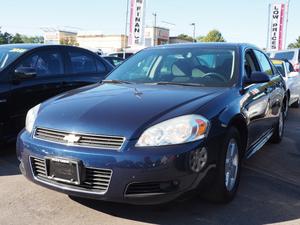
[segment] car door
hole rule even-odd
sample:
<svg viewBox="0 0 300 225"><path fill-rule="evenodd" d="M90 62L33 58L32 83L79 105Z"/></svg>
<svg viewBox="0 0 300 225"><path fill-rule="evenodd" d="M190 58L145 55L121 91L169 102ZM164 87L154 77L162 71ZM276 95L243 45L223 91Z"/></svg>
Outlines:
<svg viewBox="0 0 300 225"><path fill-rule="evenodd" d="M268 113L270 109L270 105L269 92L270 91L268 83L260 83L258 84L245 84L244 89L245 91L243 101L244 106L243 107L243 112L246 116L249 124L248 125L249 141L248 139L249 146L255 144L266 132L267 123L265 121L268 116ZM252 72L260 71L260 66L254 53L252 49L247 49L244 55L244 80L251 77Z"/></svg>
<svg viewBox="0 0 300 225"><path fill-rule="evenodd" d="M300 78L299 73L294 71L293 65L289 62L285 62L285 64L287 72L287 86L289 87L290 91L290 103L292 103L298 100L299 99L300 91Z"/></svg>
<svg viewBox="0 0 300 225"><path fill-rule="evenodd" d="M265 89L269 95L269 102L270 106L265 120L266 124L266 129L272 129L277 122L277 121L279 114L280 113L284 103L283 102L284 97L285 93L285 86L284 81L282 77L278 71L275 68L268 58L262 51L258 50L254 50L254 52L256 56L260 66L260 70L263 72L267 73L270 77L270 81L266 84Z"/></svg>
<svg viewBox="0 0 300 225"><path fill-rule="evenodd" d="M69 47L65 49L66 74L64 78L69 81L64 83L64 89L67 90L74 89L83 86L99 82L105 78L108 73L112 70L112 66L110 66L100 57L83 49L77 48Z"/></svg>
<svg viewBox="0 0 300 225"><path fill-rule="evenodd" d="M9 135L8 116L9 116L8 105L8 101L10 93L10 83L8 78L5 73L0 72L0 141L8 135Z"/></svg>
<svg viewBox="0 0 300 225"><path fill-rule="evenodd" d="M56 47L52 47L50 48L39 48L23 57L15 65L10 72L12 85L11 86L11 92L9 106L9 110L14 113L10 115L10 119L15 130L17 132L24 127L24 123L26 114L29 109L34 106L62 92L63 91L62 86L64 70L64 65L61 51ZM35 76L25 77L19 78L15 71L24 70L24 68L35 71Z"/></svg>

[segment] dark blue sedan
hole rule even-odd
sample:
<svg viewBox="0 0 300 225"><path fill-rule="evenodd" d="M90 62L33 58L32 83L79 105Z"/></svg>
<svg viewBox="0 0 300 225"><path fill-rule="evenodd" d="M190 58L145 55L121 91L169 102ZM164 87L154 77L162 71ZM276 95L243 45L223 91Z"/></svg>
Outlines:
<svg viewBox="0 0 300 225"><path fill-rule="evenodd" d="M283 137L286 101L284 81L266 55L256 47L244 44L217 44L196 44L170 45L146 49L133 56L113 71L103 82L71 91L53 98L32 108L27 114L26 127L19 135L17 146L17 153L22 173L32 182L70 195L102 200L138 204L155 204L170 201L185 193L193 190L215 201L227 202L233 199L239 185L241 160L250 157L268 141L279 143Z"/></svg>

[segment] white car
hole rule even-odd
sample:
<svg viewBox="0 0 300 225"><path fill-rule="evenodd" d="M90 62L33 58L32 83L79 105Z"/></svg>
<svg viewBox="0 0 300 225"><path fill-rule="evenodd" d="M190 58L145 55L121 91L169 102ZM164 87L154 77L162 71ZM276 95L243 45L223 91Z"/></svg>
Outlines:
<svg viewBox="0 0 300 225"><path fill-rule="evenodd" d="M298 48L294 48L296 49L291 49L276 51L272 51L268 53L268 54L270 58L287 60L293 65L294 71L299 72L300 72L300 49Z"/></svg>
<svg viewBox="0 0 300 225"><path fill-rule="evenodd" d="M286 83L287 89L287 94L289 98L289 106L291 106L297 108L300 106L300 73L295 71L294 70L293 66L288 60L278 59L272 59L272 62L282 75Z"/></svg>

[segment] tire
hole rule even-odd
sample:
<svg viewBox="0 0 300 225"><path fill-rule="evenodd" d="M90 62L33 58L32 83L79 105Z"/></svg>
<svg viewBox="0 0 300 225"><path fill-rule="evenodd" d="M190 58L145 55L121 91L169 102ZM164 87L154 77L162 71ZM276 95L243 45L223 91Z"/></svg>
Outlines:
<svg viewBox="0 0 300 225"><path fill-rule="evenodd" d="M300 104L300 98L298 98L298 100L296 102L291 105L291 107L295 108L299 108Z"/></svg>
<svg viewBox="0 0 300 225"><path fill-rule="evenodd" d="M275 127L274 132L270 140L272 143L277 144L281 142L283 137L284 131L285 120L284 117L284 112L281 111L280 116L279 114L278 122L277 122Z"/></svg>
<svg viewBox="0 0 300 225"><path fill-rule="evenodd" d="M290 100L288 96L285 102L284 109L284 118L287 119L288 118L289 106L289 100Z"/></svg>
<svg viewBox="0 0 300 225"><path fill-rule="evenodd" d="M219 156L218 164L216 170L216 174L212 183L212 186L208 187L207 195L204 198L210 201L221 203L227 203L231 201L235 196L239 185L240 177L241 164L242 154L241 142L240 135L237 129L231 126L228 131L223 143L223 145L221 150ZM229 171L230 165L233 166L233 163L236 163L236 169L234 173L230 173L236 177L232 180L228 179ZM237 155L233 154L231 154L233 149L232 148L234 144L236 147L235 151ZM231 159L232 164L227 160ZM232 155L236 155L233 158Z"/></svg>

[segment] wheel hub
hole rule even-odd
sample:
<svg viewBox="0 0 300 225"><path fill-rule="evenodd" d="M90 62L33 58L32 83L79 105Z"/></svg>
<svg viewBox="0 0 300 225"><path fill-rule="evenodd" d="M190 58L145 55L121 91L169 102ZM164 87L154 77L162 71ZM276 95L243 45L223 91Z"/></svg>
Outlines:
<svg viewBox="0 0 300 225"><path fill-rule="evenodd" d="M238 169L239 165L239 158L238 147L237 143L235 139L231 139L228 145L227 150L225 162L225 185L228 191L230 191L234 188L237 178Z"/></svg>

